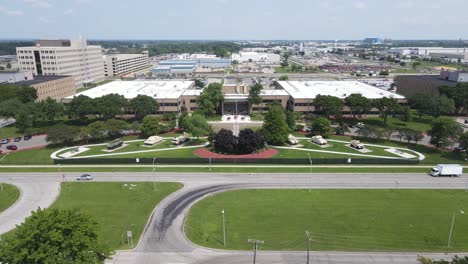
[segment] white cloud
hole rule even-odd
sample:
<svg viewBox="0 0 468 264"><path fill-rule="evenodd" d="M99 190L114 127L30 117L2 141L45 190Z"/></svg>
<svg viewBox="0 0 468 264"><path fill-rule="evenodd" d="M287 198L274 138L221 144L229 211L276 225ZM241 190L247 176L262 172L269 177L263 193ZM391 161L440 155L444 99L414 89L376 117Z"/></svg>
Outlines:
<svg viewBox="0 0 468 264"><path fill-rule="evenodd" d="M53 5L47 0L24 0L24 2L29 4L33 7L49 8Z"/></svg>
<svg viewBox="0 0 468 264"><path fill-rule="evenodd" d="M358 9L363 9L367 8L367 4L365 2L361 1L355 1L354 3L353 1L353 6Z"/></svg>
<svg viewBox="0 0 468 264"><path fill-rule="evenodd" d="M0 13L8 16L19 16L23 15L23 12L19 10L10 10L2 6L0 6Z"/></svg>
<svg viewBox="0 0 468 264"><path fill-rule="evenodd" d="M70 8L64 11L64 15L69 15L73 13L74 12L73 9Z"/></svg>

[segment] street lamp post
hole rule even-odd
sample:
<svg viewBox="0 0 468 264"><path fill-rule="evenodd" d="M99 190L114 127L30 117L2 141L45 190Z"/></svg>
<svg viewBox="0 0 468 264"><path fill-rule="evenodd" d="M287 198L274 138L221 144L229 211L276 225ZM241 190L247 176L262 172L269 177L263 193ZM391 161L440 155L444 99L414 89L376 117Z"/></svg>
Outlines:
<svg viewBox="0 0 468 264"><path fill-rule="evenodd" d="M153 166L152 170L153 174L153 190L156 191L156 185L155 170L155 165L156 157L154 157L153 160Z"/></svg>
<svg viewBox="0 0 468 264"><path fill-rule="evenodd" d="M310 156L310 153L307 153L310 164L310 174L312 171L312 160Z"/></svg>
<svg viewBox="0 0 468 264"><path fill-rule="evenodd" d="M447 248L450 248L450 246L452 238L453 231L455 219L457 213L458 212L454 211L452 217L451 227L450 230L449 235ZM460 211L461 214L464 214L464 211Z"/></svg>
<svg viewBox="0 0 468 264"><path fill-rule="evenodd" d="M221 212L222 214L223 230L223 243L225 247L226 245L226 235L225 220L225 213L224 208Z"/></svg>

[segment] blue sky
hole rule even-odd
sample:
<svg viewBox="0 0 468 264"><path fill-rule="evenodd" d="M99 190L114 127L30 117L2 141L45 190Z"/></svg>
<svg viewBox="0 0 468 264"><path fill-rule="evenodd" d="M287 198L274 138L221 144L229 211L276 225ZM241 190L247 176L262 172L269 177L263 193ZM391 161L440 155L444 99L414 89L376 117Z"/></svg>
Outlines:
<svg viewBox="0 0 468 264"><path fill-rule="evenodd" d="M99 0L0 0L0 38L76 38L80 35L93 39L361 39L367 37L386 37L396 39L456 39L461 38L468 39L468 0L288 0Z"/></svg>

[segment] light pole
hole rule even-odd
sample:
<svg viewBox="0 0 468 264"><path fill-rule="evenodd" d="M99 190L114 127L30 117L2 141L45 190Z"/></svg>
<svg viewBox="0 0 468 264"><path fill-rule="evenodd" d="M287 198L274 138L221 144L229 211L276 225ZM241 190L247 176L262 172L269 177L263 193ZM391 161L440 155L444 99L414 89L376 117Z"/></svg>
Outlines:
<svg viewBox="0 0 468 264"><path fill-rule="evenodd" d="M225 247L226 245L226 235L225 220L225 212L224 208L221 212L222 214L223 230L223 243Z"/></svg>
<svg viewBox="0 0 468 264"><path fill-rule="evenodd" d="M155 165L156 157L154 157L153 160L153 166L152 170L153 174L153 190L156 191L156 185L155 170Z"/></svg>
<svg viewBox="0 0 468 264"><path fill-rule="evenodd" d="M449 234L448 243L447 248L450 248L450 246L452 238L453 231L455 219L457 213L455 210L453 213L452 219L451 226ZM462 214L464 214L464 211L460 211L462 210L458 211Z"/></svg>
<svg viewBox="0 0 468 264"><path fill-rule="evenodd" d="M310 164L310 174L312 171L312 160L310 156L310 153L307 153Z"/></svg>

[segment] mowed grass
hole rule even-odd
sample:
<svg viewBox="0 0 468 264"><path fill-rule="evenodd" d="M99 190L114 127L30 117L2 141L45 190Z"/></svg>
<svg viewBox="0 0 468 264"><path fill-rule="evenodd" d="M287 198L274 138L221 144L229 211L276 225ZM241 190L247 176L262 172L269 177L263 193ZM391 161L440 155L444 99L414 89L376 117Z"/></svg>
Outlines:
<svg viewBox="0 0 468 264"><path fill-rule="evenodd" d="M98 234L100 243L107 245L111 249L120 249L129 248L126 242L126 231L132 231L134 245L136 245L152 211L158 203L168 195L181 188L183 184L175 183L157 183L156 188L156 193L153 189L153 183L115 183L88 182L84 183L63 183L61 193L57 201L53 204L52 208L65 209L77 208L92 217L98 224Z"/></svg>
<svg viewBox="0 0 468 264"><path fill-rule="evenodd" d="M246 250L251 249L251 244L246 242L249 238L265 240L262 250L306 250L305 230L310 231L313 239L312 246L313 250L387 251L447 251L447 241L453 212L457 212L453 235L452 246L448 251L465 251L468 243L468 215L459 213L460 210L468 210L468 194L462 190L308 190L294 190L290 189L276 190L260 189L262 190L248 190L230 191L206 198L193 206L189 213L185 228L188 238L195 243L206 247ZM222 220L221 212L225 209L227 246L223 246Z"/></svg>
<svg viewBox="0 0 468 264"><path fill-rule="evenodd" d="M8 208L12 205L19 199L20 193L19 189L16 187L12 185L3 183L3 192L0 188L0 212L2 212Z"/></svg>

